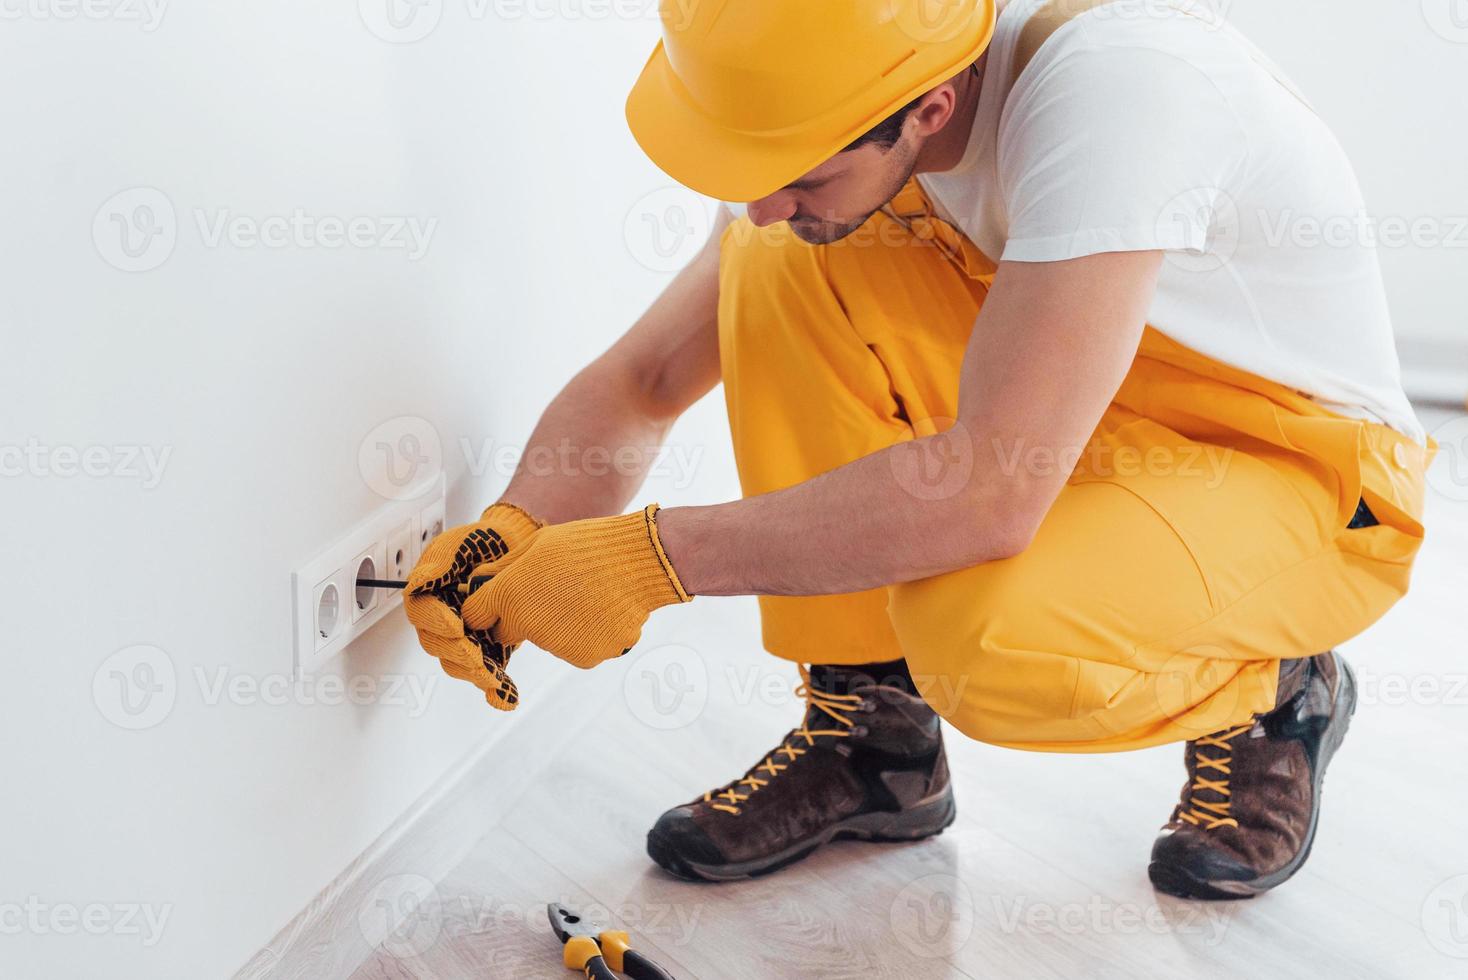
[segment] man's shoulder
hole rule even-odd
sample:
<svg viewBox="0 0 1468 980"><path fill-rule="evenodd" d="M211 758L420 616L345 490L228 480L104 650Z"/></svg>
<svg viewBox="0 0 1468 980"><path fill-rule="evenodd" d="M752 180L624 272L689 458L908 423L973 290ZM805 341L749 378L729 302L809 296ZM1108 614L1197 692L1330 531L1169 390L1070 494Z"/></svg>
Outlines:
<svg viewBox="0 0 1468 980"><path fill-rule="evenodd" d="M1211 61L1219 57L1248 57L1220 16L1205 0L1019 0L1005 12L1011 16L1006 26L1010 39L1010 55L1007 61L1007 84L1013 86L1031 68L1031 76L1041 75L1062 65L1078 65L1099 60L1080 56L1108 51L1156 51L1184 60Z"/></svg>

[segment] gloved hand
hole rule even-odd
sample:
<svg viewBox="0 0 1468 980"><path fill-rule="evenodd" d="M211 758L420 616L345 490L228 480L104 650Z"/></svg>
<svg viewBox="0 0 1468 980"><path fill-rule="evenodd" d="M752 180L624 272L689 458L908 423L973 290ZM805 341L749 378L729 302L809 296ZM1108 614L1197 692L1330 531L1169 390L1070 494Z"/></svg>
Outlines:
<svg viewBox="0 0 1468 980"><path fill-rule="evenodd" d="M430 541L408 579L404 594L405 610L424 650L438 658L445 672L457 678L468 680L483 690L490 706L511 711L518 705L518 690L505 670L513 645L500 644L485 630L467 630L460 616L465 597L457 587L469 581L475 570L523 545L537 533L542 524L519 507L501 502L486 509L478 522L448 529Z"/></svg>
<svg viewBox="0 0 1468 980"><path fill-rule="evenodd" d="M512 647L526 639L578 667L587 668L628 651L640 637L642 625L653 610L668 604L691 601L660 544L655 517L659 505L651 504L642 511L616 517L591 519L547 526L480 572L491 572L494 578L476 589L463 605L464 622L474 630L492 630L497 641Z"/></svg>

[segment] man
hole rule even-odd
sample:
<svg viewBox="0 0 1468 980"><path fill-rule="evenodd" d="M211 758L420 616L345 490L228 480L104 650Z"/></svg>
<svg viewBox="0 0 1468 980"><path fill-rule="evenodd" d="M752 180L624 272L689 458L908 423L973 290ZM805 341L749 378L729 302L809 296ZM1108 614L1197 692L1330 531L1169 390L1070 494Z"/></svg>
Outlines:
<svg viewBox="0 0 1468 980"><path fill-rule="evenodd" d="M670 176L716 199L748 202L618 343L575 378L546 410L530 444L622 447L655 444L682 411L722 379L745 499L715 506L622 512L641 482L628 474L519 475L480 520L434 540L409 584L408 609L426 649L504 708L517 698L503 666L524 639L583 668L627 652L653 609L699 596L760 595L765 648L805 670L805 719L745 775L663 815L647 839L651 858L677 876L723 881L778 870L836 836L907 841L940 832L955 817L938 716L971 738L1028 750L1095 753L1185 741L1186 784L1153 849L1149 873L1159 890L1200 899L1246 897L1280 884L1304 863L1319 818L1321 781L1356 704L1353 675L1332 648L1363 630L1403 595L1420 538L1426 440L1402 392L1376 258L1367 244L1314 248L1288 233L1290 221L1362 213L1359 188L1339 146L1305 101L1245 39L1187 0L1012 0L998 16L990 2L733 0L664 11L664 35L626 104L633 135Z"/></svg>

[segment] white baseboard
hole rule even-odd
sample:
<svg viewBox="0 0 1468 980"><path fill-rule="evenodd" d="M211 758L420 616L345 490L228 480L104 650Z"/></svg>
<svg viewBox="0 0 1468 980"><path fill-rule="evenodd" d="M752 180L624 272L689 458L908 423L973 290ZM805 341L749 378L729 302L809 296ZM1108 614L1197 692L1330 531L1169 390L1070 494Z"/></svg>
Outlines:
<svg viewBox="0 0 1468 980"><path fill-rule="evenodd" d="M555 757L559 748L578 737L595 713L557 711L558 705L590 703L598 679L605 697L605 677L595 678L584 670L562 674L554 684L540 689L512 715L503 735L482 745L443 776L234 975L236 980L346 980L411 911L418 887L429 889L460 863L479 840L502 819L537 775L535 767L509 764L505 760Z"/></svg>

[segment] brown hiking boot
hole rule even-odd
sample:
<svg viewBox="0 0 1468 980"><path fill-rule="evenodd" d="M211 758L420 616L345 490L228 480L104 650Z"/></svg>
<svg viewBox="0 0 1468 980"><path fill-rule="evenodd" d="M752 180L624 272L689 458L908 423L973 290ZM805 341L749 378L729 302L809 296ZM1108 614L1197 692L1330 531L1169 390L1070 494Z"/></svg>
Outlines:
<svg viewBox="0 0 1468 980"><path fill-rule="evenodd" d="M1186 743L1187 780L1178 806L1154 843L1148 874L1157 890L1186 899L1246 899L1276 886L1295 874L1308 857L1319 819L1321 790L1326 767L1343 739L1356 703L1356 684L1350 667L1334 652L1282 662L1277 707L1248 723Z"/></svg>
<svg viewBox="0 0 1468 980"><path fill-rule="evenodd" d="M738 780L662 815L648 835L648 856L670 873L684 879L722 881L767 874L801 859L831 839L850 838L872 841L910 841L937 834L954 821L955 808L937 715L917 695L903 661L857 667L812 666L796 691L808 701L804 721L773 751Z"/></svg>

